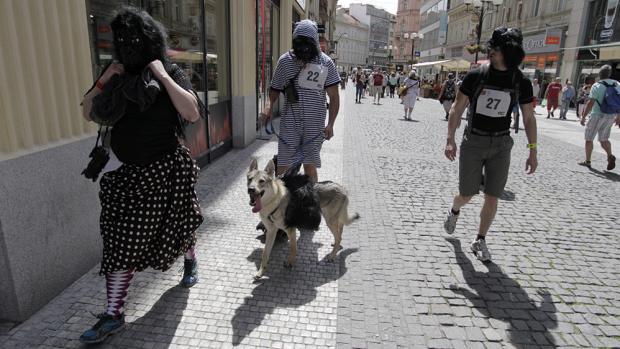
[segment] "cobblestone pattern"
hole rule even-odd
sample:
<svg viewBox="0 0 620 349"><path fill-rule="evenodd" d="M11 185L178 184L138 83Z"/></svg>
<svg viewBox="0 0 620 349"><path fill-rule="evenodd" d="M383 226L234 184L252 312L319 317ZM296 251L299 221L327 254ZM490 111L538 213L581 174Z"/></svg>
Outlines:
<svg viewBox="0 0 620 349"><path fill-rule="evenodd" d="M524 175L527 140L523 131L516 135L510 177L487 241L494 258L494 264L483 265L469 251L469 243L475 237L482 200L479 196L463 209L454 236L448 236L443 230L442 221L458 188L458 162L450 163L443 155L447 125L442 108L437 101L423 99L414 107L414 122L406 122L397 99L384 99L381 106L372 105L369 97L360 104L353 104L353 95L350 90L347 98L344 173L344 182L352 191L352 207L362 214L363 222L344 234L344 247L360 249L347 260L348 271L339 281L338 348L457 348L620 347L620 281L618 249L618 207L620 192L619 175L577 166L583 152L582 148L539 135L539 169L535 175Z"/></svg>
<svg viewBox="0 0 620 349"><path fill-rule="evenodd" d="M323 223L319 231L298 233L298 248L297 265L291 270L284 268L283 263L289 251L287 242L276 244L272 253L266 279L254 284L253 277L257 270L263 246L255 229L259 217L251 212L245 177L251 157L258 157L261 169L278 149L274 138L271 142L258 141L246 149L232 151L202 171L196 188L206 220L200 229L198 242L199 284L188 290L177 286L181 277L182 257L170 271L163 273L150 270L137 274L130 289L126 313L127 328L98 348L225 348L235 346L241 348L334 348L336 343L337 278L346 272L345 259L352 251L342 250L342 261L327 262L323 259L331 251L332 235ZM104 279L97 274L100 267L96 266L89 272L27 321L0 337L0 348L80 348L78 339L81 333L97 321L89 312L101 313L106 302ZM337 122L335 138L323 145L323 167L319 172L320 178L341 181L342 171L343 119Z"/></svg>

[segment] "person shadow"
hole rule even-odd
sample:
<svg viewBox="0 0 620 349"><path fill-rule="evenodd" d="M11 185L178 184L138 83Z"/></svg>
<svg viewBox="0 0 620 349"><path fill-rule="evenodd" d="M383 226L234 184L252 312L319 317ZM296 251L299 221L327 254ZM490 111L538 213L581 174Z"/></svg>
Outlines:
<svg viewBox="0 0 620 349"><path fill-rule="evenodd" d="M619 182L620 180L620 175L610 171L601 171L591 167L587 169L594 175L598 177L603 178L610 180L614 182Z"/></svg>
<svg viewBox="0 0 620 349"><path fill-rule="evenodd" d="M274 245L272 252L266 278L254 282L258 284L236 310L231 322L233 329L232 345L237 346L261 324L268 314L272 314L278 308L297 308L313 301L317 296L317 288L330 282L337 280L347 272L346 261L348 256L358 251L358 248L352 248L342 249L334 262L327 261L326 256L319 260L318 251L322 244L313 241L314 231L303 230L299 232L297 262L292 269L285 268L283 264L289 251L289 245L284 243ZM258 247L246 259L255 263L258 270L263 249Z"/></svg>
<svg viewBox="0 0 620 349"><path fill-rule="evenodd" d="M125 347L129 346L127 341L143 344L150 343L159 347L171 345L188 304L189 289L176 285L165 292L151 308L146 314L132 322L128 322L121 336L112 336L109 344L115 347ZM156 328L156 333L152 330Z"/></svg>
<svg viewBox="0 0 620 349"><path fill-rule="evenodd" d="M506 331L509 342L516 348L523 348L540 345L555 347L555 341L549 330L557 327L558 323L555 306L548 289L537 290L542 302L538 305L517 282L504 273L500 267L492 262L483 264L488 268L488 272L482 272L476 271L471 261L465 254L462 249L460 240L453 238L445 238L448 242L452 244L458 264L469 289L450 284L451 291L467 298L477 310L487 317L496 319L504 322L508 325Z"/></svg>

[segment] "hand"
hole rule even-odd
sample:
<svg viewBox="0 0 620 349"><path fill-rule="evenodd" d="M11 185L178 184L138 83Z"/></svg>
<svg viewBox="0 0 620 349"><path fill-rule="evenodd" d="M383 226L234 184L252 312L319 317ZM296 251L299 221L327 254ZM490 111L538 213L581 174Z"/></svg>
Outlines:
<svg viewBox="0 0 620 349"><path fill-rule="evenodd" d="M538 164L537 160L537 156L535 152L531 152L526 162L526 173L528 174L532 174L536 171Z"/></svg>
<svg viewBox="0 0 620 349"><path fill-rule="evenodd" d="M170 77L169 76L163 65L163 63L159 60L155 60L148 64L148 68L151 70L154 75L155 78L160 81L168 77Z"/></svg>
<svg viewBox="0 0 620 349"><path fill-rule="evenodd" d="M585 116L582 116L580 122L581 125L584 126L585 126Z"/></svg>
<svg viewBox="0 0 620 349"><path fill-rule="evenodd" d="M326 140L330 140L333 136L333 126L328 124L329 125L325 127L324 132L325 138Z"/></svg>
<svg viewBox="0 0 620 349"><path fill-rule="evenodd" d="M271 107L267 107L263 109L263 110L259 115L259 120L260 118L261 125L265 125L272 117Z"/></svg>
<svg viewBox="0 0 620 349"><path fill-rule="evenodd" d="M448 138L444 153L445 153L445 155L450 161L454 161L456 158L457 147L455 142L453 138Z"/></svg>
<svg viewBox="0 0 620 349"><path fill-rule="evenodd" d="M124 74L124 68L122 64L118 63L112 63L105 71L99 79L99 82L104 85L110 80L113 75L120 75Z"/></svg>

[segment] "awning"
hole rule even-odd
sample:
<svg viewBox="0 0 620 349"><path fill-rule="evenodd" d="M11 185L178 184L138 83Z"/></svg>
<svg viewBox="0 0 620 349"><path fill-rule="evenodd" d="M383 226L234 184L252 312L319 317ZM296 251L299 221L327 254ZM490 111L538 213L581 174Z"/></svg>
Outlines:
<svg viewBox="0 0 620 349"><path fill-rule="evenodd" d="M584 49L595 49L609 47L620 46L620 42L610 42L612 43L601 44L589 45L585 46L571 47L565 48L561 48L561 50L565 50Z"/></svg>
<svg viewBox="0 0 620 349"><path fill-rule="evenodd" d="M464 70L469 70L472 63L464 59L454 59L437 65L442 67L446 70L457 70L455 71Z"/></svg>
<svg viewBox="0 0 620 349"><path fill-rule="evenodd" d="M413 65L413 67L424 67L437 65L443 63L450 61L448 60L439 60L441 61L437 61L418 63Z"/></svg>

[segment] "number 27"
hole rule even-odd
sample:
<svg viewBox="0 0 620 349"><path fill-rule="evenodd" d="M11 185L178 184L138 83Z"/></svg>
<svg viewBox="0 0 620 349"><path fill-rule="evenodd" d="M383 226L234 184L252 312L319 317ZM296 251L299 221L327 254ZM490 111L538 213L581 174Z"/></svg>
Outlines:
<svg viewBox="0 0 620 349"><path fill-rule="evenodd" d="M501 100L499 99L488 98L487 100L487 104L486 106L487 108L497 110L498 107ZM493 101L494 102L496 103L494 107L493 105Z"/></svg>

